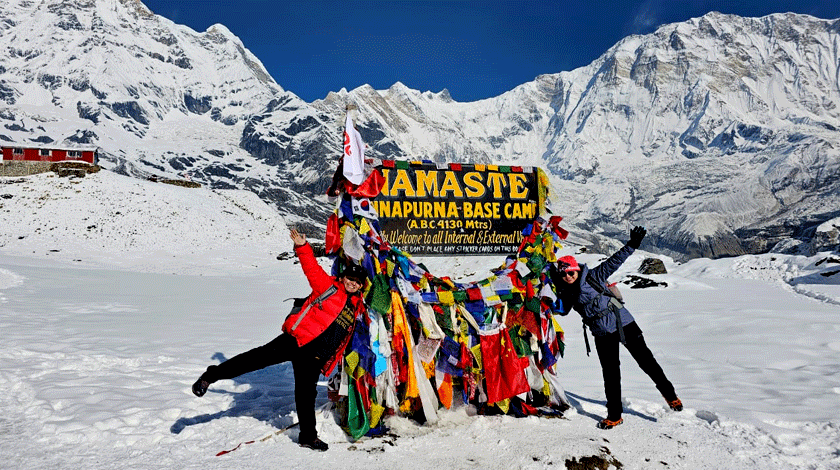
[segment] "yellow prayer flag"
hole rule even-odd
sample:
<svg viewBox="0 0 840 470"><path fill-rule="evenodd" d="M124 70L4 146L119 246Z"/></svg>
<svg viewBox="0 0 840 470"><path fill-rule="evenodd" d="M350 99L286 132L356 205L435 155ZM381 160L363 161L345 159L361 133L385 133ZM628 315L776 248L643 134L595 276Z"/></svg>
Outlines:
<svg viewBox="0 0 840 470"><path fill-rule="evenodd" d="M373 428L377 426L385 410L385 407L372 401L370 411L371 415L370 420L370 427Z"/></svg>
<svg viewBox="0 0 840 470"><path fill-rule="evenodd" d="M454 294L450 291L437 291L438 297L440 303L446 305L453 305L455 302L454 298Z"/></svg>
<svg viewBox="0 0 840 470"><path fill-rule="evenodd" d="M366 218L362 218L358 230L360 234L367 234L369 233L371 229L369 224L368 223Z"/></svg>

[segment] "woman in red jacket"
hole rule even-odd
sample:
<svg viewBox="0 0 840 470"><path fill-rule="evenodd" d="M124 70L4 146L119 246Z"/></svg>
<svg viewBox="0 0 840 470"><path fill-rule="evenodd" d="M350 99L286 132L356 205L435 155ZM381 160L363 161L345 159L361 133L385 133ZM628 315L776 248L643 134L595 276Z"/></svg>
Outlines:
<svg viewBox="0 0 840 470"><path fill-rule="evenodd" d="M232 378L279 363L291 361L295 380L295 399L300 426L299 442L301 446L321 451L326 451L329 446L317 437L314 406L317 393L316 385L320 374L328 375L339 361L342 352L350 340L356 316L365 310L361 293L367 279L367 272L358 265L349 265L337 279L328 275L316 261L311 247L306 241L305 236L296 230L292 230L290 236L295 246L295 250L312 291L299 310L295 309L287 318L282 327L283 333L269 343L238 355L218 365L210 365L192 387L193 394L200 397L205 394L209 385L219 380Z"/></svg>

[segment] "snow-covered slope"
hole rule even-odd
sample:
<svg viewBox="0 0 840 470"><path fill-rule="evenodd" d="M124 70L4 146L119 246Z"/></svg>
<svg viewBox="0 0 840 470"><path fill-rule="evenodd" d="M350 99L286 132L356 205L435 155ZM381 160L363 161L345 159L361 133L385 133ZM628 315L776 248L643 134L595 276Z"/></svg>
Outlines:
<svg viewBox="0 0 840 470"><path fill-rule="evenodd" d="M0 6L0 40L9 46L0 51L0 140L14 142L97 144L103 151L103 167L138 176L188 177L214 188L247 188L311 231L322 225L329 210L322 198L340 151L343 119L347 105L356 105L355 121L373 157L457 162L492 162L542 166L549 171L556 195L553 210L600 248L623 236L631 225L644 223L652 234L645 247L681 258L770 251L777 244L788 253L834 249L813 235L819 225L840 215L840 136L840 79L837 74L840 22L789 13L751 19L714 13L684 22L663 26L650 35L626 37L591 64L576 70L544 75L499 96L471 103L455 103L445 90L439 93L415 91L399 83L384 91L365 86L349 91L342 89L310 104L281 88L237 38L219 24L200 34L153 14L137 0L11 0Z"/></svg>
<svg viewBox="0 0 840 470"><path fill-rule="evenodd" d="M79 266L125 266L134 271L193 273L207 274L215 269L247 271L274 264L277 254L291 250L286 221L253 193L242 190L211 190L203 188L192 189L119 175L110 171L101 171L82 178L59 178L53 172L18 178L0 178L0 223L4 228L0 234L0 249L6 253L48 258ZM229 257L234 251L239 255L235 259Z"/></svg>

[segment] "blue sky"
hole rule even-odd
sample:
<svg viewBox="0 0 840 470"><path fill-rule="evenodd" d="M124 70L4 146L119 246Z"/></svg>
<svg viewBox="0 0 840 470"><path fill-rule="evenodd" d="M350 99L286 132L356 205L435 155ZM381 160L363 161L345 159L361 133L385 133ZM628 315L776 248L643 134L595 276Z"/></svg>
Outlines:
<svg viewBox="0 0 840 470"><path fill-rule="evenodd" d="M572 70L590 63L626 35L650 33L662 24L682 21L714 11L752 17L791 11L828 19L840 18L840 0L745 0L713 1L709 0L585 1L431 1L209 0L142 0L153 12L201 32L217 22L226 26L259 58L279 85L310 103L342 88L353 89L365 83L382 90L399 81L416 90L437 92L446 88L456 101L472 101L499 95L542 74Z"/></svg>

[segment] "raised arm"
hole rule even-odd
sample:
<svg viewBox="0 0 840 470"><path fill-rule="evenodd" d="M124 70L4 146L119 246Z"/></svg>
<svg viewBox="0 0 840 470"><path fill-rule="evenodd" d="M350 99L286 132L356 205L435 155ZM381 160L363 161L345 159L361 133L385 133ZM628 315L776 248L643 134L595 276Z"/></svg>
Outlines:
<svg viewBox="0 0 840 470"><path fill-rule="evenodd" d="M645 227L637 226L631 230L629 241L619 250L606 260L590 271L590 274L597 283L603 284L627 259L639 246L646 233Z"/></svg>
<svg viewBox="0 0 840 470"><path fill-rule="evenodd" d="M304 273L312 289L317 294L321 294L334 284L332 277L327 274L317 261L314 255L311 245L307 243L305 235L299 232L295 229L290 230L290 237L295 245L295 252L300 262Z"/></svg>

